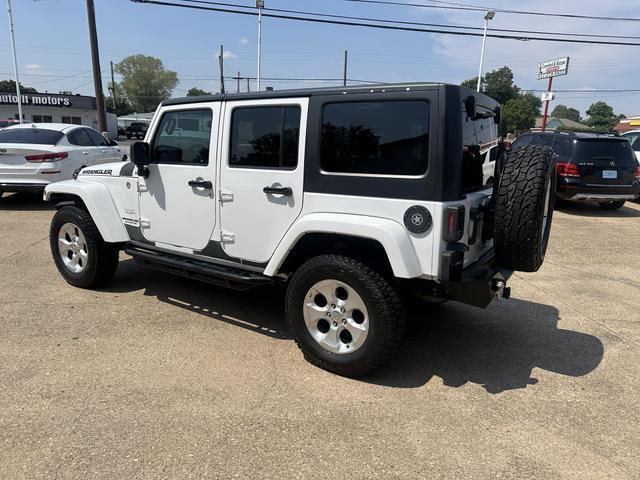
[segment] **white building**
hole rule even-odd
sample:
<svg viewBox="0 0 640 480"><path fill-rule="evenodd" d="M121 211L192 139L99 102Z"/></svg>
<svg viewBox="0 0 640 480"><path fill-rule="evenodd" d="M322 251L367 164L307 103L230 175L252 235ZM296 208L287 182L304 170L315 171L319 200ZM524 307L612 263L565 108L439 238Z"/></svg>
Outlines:
<svg viewBox="0 0 640 480"><path fill-rule="evenodd" d="M21 95L22 102L23 122L44 123L60 123L79 124L89 126L99 130L95 97L86 96L42 93L26 93ZM0 92L0 119L18 119L18 102L16 92ZM115 114L107 113L107 127L110 138L117 138L117 118Z"/></svg>

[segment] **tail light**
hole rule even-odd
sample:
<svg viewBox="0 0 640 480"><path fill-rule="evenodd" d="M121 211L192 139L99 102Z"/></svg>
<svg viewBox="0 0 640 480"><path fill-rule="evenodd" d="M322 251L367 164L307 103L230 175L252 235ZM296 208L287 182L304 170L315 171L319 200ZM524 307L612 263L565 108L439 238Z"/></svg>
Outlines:
<svg viewBox="0 0 640 480"><path fill-rule="evenodd" d="M638 165L637 167L636 165L635 172L635 176L639 178L640 178L640 165Z"/></svg>
<svg viewBox="0 0 640 480"><path fill-rule="evenodd" d="M465 214L465 208L462 204L457 206L449 206L444 209L443 228L443 240L450 242L455 242L462 238L464 232Z"/></svg>
<svg viewBox="0 0 640 480"><path fill-rule="evenodd" d="M56 153L51 153L32 155L25 156L25 159L29 162L35 163L39 163L53 161L59 161L64 159L68 157L68 152L58 152Z"/></svg>
<svg viewBox="0 0 640 480"><path fill-rule="evenodd" d="M557 171L558 175L565 177L579 177L580 175L577 165L569 163L558 162L557 165Z"/></svg>

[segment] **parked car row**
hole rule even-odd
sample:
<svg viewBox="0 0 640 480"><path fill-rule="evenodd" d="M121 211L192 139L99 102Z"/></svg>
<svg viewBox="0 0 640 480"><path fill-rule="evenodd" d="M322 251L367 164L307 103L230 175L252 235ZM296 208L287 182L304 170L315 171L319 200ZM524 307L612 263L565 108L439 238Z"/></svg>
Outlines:
<svg viewBox="0 0 640 480"><path fill-rule="evenodd" d="M637 199L640 194L640 165L637 157L640 156L640 131L630 132L624 136L615 136L604 134L549 131L524 133L510 145L513 150L528 145L538 145L550 147L558 156L557 169L556 196L561 199L594 200L603 208L612 210L621 208L626 201ZM498 145L493 145L482 152L483 170L485 183L492 183Z"/></svg>
<svg viewBox="0 0 640 480"><path fill-rule="evenodd" d="M127 156L117 142L108 140L92 128L78 125L50 123L44 124L16 124L0 130L0 197L3 192L34 191L42 191L49 183L72 178L74 172L82 167L96 165L108 162L127 160Z"/></svg>

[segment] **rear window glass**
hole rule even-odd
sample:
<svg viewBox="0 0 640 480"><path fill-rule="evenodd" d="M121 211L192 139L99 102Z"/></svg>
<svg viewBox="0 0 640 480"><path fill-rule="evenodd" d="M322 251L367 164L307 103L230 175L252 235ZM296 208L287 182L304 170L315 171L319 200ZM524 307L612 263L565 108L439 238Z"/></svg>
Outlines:
<svg viewBox="0 0 640 480"><path fill-rule="evenodd" d="M553 145L553 149L555 153L559 156L564 158L567 157L571 157L573 148L573 140L569 138L556 138L556 139Z"/></svg>
<svg viewBox="0 0 640 480"><path fill-rule="evenodd" d="M9 128L4 130L0 131L0 143L36 144L47 145L54 145L62 138L63 134L59 131L46 129L32 128Z"/></svg>
<svg viewBox="0 0 640 480"><path fill-rule="evenodd" d="M429 104L425 101L350 102L329 104L324 107L322 122L321 149L321 169L327 172L394 175L421 175L426 172L428 161L429 127Z"/></svg>
<svg viewBox="0 0 640 480"><path fill-rule="evenodd" d="M635 158L628 141L620 140L600 140L598 139L588 140L583 139L576 141L574 155L577 161L602 160L617 160L622 161L626 160L631 161Z"/></svg>
<svg viewBox="0 0 640 480"><path fill-rule="evenodd" d="M530 145L538 145L551 147L553 142L553 135L535 135L535 134L530 136L529 146Z"/></svg>

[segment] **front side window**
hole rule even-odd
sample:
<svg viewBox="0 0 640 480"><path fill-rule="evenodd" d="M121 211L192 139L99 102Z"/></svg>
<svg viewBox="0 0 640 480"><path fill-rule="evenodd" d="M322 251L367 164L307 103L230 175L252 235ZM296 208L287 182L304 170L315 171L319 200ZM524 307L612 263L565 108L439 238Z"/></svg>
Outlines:
<svg viewBox="0 0 640 480"><path fill-rule="evenodd" d="M428 163L429 127L429 103L422 100L400 101L352 102L326 104L323 111L320 154L322 171L329 172L365 174L417 176L426 174Z"/></svg>
<svg viewBox="0 0 640 480"><path fill-rule="evenodd" d="M231 138L229 165L233 167L273 168L292 169L297 167L301 110L299 106L272 106L267 107L244 107L234 109L232 115Z"/></svg>
<svg viewBox="0 0 640 480"><path fill-rule="evenodd" d="M208 109L191 110L170 111L163 114L152 144L152 162L157 163L184 164L207 165L209 160L209 151L212 122L212 111Z"/></svg>
<svg viewBox="0 0 640 480"><path fill-rule="evenodd" d="M72 145L81 146L94 146L94 145L86 130L87 129L79 128L74 130L67 134L68 140Z"/></svg>
<svg viewBox="0 0 640 480"><path fill-rule="evenodd" d="M94 130L90 129L85 129L90 138L92 142L95 146L107 146L108 144L104 136L101 135L101 134Z"/></svg>

